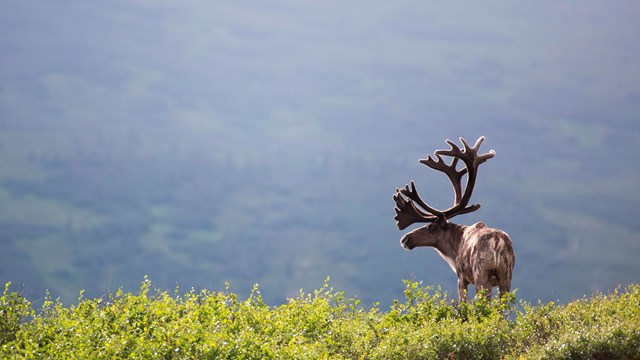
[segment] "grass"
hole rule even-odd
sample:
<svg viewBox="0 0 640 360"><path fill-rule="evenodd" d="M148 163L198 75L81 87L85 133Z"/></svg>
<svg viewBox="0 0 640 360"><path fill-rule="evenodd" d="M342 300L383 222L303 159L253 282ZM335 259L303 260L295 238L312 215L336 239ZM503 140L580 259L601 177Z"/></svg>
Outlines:
<svg viewBox="0 0 640 360"><path fill-rule="evenodd" d="M0 300L0 358L32 358L41 359L78 358L106 359L121 358L152 359L269 359L356 359L360 358L395 359L499 359L580 359L584 358L639 359L640 353L640 285L633 285L610 294L598 294L564 305L516 302L514 293L490 304L481 297L471 303L458 305L439 291L416 282L406 281L405 301L397 301L386 311L375 305L368 309L363 308L357 299L347 298L344 293L335 291L327 284L311 293L302 292L284 304L272 307L264 303L257 284L247 299L242 300L228 289L219 292L191 290L185 293L177 289L171 292L153 288L146 278L137 294L120 291L101 298L87 299L81 294L77 304L67 307L47 296L39 310L7 285Z"/></svg>

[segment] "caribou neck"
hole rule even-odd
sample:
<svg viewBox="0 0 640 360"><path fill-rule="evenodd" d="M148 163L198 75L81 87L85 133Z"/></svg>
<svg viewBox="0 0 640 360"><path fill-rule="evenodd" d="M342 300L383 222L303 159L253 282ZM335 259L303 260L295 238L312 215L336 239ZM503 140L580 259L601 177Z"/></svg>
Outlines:
<svg viewBox="0 0 640 360"><path fill-rule="evenodd" d="M447 223L448 228L444 236L437 240L433 246L439 252L443 255L448 262L457 258L460 249L460 245L463 240L464 234L468 226L451 223Z"/></svg>

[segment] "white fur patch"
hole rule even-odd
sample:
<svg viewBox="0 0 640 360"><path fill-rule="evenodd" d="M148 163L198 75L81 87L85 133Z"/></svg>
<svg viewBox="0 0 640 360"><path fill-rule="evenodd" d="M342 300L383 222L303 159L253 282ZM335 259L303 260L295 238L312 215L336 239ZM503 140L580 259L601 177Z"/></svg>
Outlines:
<svg viewBox="0 0 640 360"><path fill-rule="evenodd" d="M439 254L450 266L454 272L454 273L458 273L456 271L455 259L447 257L443 253L436 249L435 249Z"/></svg>

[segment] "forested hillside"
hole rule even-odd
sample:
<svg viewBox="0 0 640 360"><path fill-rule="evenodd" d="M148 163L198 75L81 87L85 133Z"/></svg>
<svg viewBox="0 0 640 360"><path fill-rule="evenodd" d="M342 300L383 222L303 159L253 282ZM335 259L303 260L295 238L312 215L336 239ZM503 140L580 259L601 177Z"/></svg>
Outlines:
<svg viewBox="0 0 640 360"><path fill-rule="evenodd" d="M288 1L215 3L204 1L69 1L23 1L0 4L0 283L23 284L25 297L38 300L46 289L67 303L75 301L81 288L92 298L120 289L135 289L146 274L159 287L222 289L227 280L238 294L247 295L255 282L265 289L265 303L276 305L331 276L333 285L369 304L380 300L385 306L402 293L404 278L455 289L455 275L433 250L418 249L408 253L399 246L391 194L414 178L423 196L440 208L454 199L446 179L416 162L451 139L487 137L482 150L495 149L497 156L481 167L474 198L483 208L454 220L468 225L481 219L511 234L517 257L513 286L519 298L567 301L589 293L635 282L640 278L639 200L640 92L638 8L634 2L518 5L508 2L493 5L416 3L324 2L313 4Z"/></svg>

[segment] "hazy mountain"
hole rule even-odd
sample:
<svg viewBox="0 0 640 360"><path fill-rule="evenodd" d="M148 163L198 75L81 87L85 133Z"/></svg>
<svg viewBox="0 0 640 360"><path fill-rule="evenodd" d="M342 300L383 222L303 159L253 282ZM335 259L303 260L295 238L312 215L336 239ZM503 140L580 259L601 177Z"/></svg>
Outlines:
<svg viewBox="0 0 640 360"><path fill-rule="evenodd" d="M333 286L368 303L402 297L402 279L413 278L454 291L455 275L433 250L402 251L394 222L391 194L413 178L425 198L442 208L454 199L445 177L416 162L444 144L445 139L488 137L482 149L495 149L498 155L481 168L474 201L484 204L478 212L454 219L466 225L481 219L510 233L518 255L513 285L522 299L568 299L638 281L640 245L638 211L640 175L636 153L640 140L639 8L634 2L526 3L351 2L243 1L136 1L23 1L0 4L0 279L24 285L26 295L39 299L46 290L71 302L83 288L88 296L99 296L118 287L135 288L147 274L156 286L223 289L225 280L239 293L247 293L257 281L267 302L277 304L300 290L317 288L328 275Z"/></svg>

